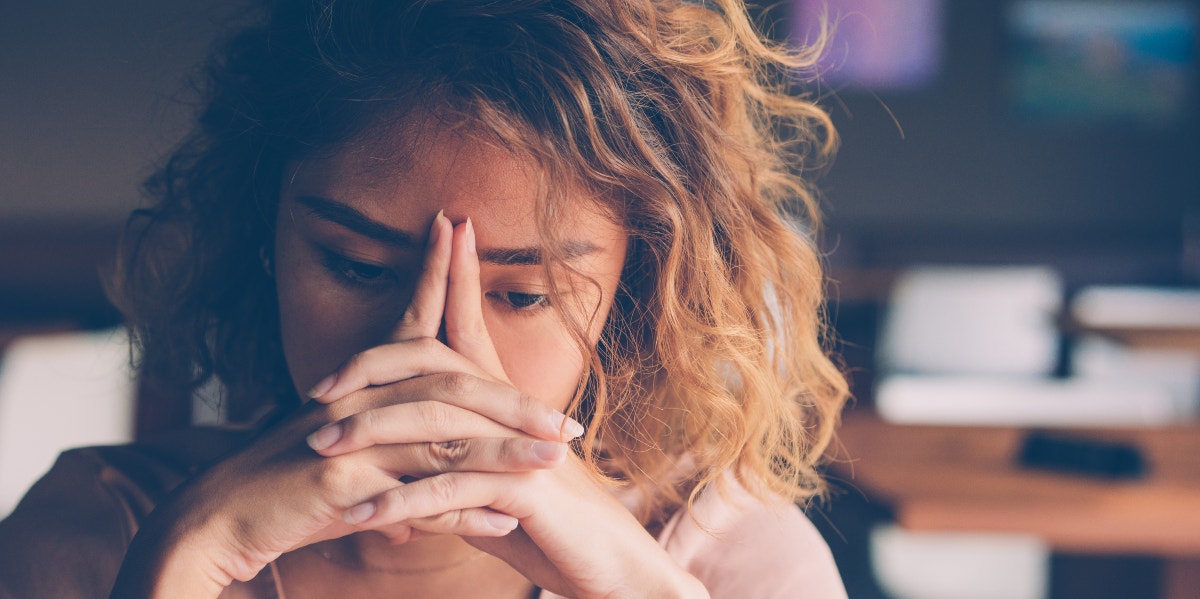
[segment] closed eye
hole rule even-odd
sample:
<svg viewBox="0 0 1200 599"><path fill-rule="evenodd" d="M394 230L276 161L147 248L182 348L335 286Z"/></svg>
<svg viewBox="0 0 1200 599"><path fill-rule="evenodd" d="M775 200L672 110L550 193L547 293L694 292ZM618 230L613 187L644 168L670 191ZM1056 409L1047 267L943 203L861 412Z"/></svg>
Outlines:
<svg viewBox="0 0 1200 599"><path fill-rule="evenodd" d="M385 267L351 260L327 249L322 249L321 253L324 266L340 283L352 287L372 287L391 282L393 272Z"/></svg>
<svg viewBox="0 0 1200 599"><path fill-rule="evenodd" d="M493 291L486 294L489 298L510 310L516 312L533 312L549 306L549 299L548 295L510 291Z"/></svg>

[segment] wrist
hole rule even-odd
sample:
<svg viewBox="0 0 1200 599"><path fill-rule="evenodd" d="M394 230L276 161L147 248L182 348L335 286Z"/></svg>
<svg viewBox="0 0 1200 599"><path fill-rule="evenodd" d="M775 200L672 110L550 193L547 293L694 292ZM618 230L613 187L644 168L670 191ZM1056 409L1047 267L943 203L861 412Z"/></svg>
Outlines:
<svg viewBox="0 0 1200 599"><path fill-rule="evenodd" d="M165 505L154 511L141 526L131 542L123 561L111 598L164 599L215 599L233 581L232 568L221 557L223 553L217 540L219 536L208 532L212 527L188 525L189 519L177 517L169 506Z"/></svg>

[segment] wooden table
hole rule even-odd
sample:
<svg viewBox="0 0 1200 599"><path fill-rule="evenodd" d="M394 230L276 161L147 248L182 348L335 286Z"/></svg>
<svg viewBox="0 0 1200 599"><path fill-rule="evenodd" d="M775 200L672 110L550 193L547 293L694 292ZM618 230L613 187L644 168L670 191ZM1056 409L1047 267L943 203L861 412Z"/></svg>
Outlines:
<svg viewBox="0 0 1200 599"><path fill-rule="evenodd" d="M1200 597L1200 423L1162 428L1084 429L1057 432L1133 444L1142 449L1150 469L1146 477L1137 480L1115 481L1019 468L1015 458L1026 431L1015 428L892 425L865 409L845 415L835 473L859 489L892 505L898 524L911 530L1030 533L1044 539L1053 550L1072 553L1120 555L1151 555L1166 558L1164 586L1166 597Z"/></svg>

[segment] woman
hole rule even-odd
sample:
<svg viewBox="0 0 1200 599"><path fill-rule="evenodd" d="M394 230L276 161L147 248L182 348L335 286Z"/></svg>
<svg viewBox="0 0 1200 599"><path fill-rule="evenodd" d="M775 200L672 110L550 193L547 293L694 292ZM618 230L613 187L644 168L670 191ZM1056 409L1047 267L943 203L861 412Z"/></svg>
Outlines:
<svg viewBox="0 0 1200 599"><path fill-rule="evenodd" d="M838 596L844 593L825 545L794 505L822 492L818 466L847 391L821 345L821 270L814 244L816 205L800 174L833 148L828 119L812 102L783 93L788 71L812 65L813 54L790 54L761 40L737 0L694 3L677 0L460 0L403 2L319 0L274 3L262 21L233 37L209 67L206 105L196 129L150 183L157 204L133 216L114 291L142 348L141 373L146 383L188 394L215 376L231 416L255 424L245 431L196 429L137 446L68 451L1 527L0 596L112 597L575 597ZM807 218L800 234L788 218Z"/></svg>

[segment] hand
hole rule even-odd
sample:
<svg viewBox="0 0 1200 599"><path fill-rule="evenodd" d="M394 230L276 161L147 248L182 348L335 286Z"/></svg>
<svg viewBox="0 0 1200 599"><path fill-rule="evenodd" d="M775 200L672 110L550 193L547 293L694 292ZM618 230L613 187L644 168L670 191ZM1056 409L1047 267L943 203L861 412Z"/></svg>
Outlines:
<svg viewBox="0 0 1200 599"><path fill-rule="evenodd" d="M318 541L343 536L359 531L345 521L347 510L378 494L403 486L399 480L463 469L475 471L514 472L553 467L567 454L563 432L570 428L565 416L521 394L433 338L442 319L452 232L449 221L439 214L431 230L430 245L414 298L396 331L396 342L360 354L346 364L360 390L332 406L312 402L256 440L251 446L184 485L143 524L126 557L112 596L214 597L233 580L248 580L284 552ZM515 518L478 505L444 510L420 520L420 531L479 537L505 535L518 525ZM398 519L379 531L403 541L414 528ZM376 379L372 369L383 360L389 364L387 388L367 388ZM319 446L326 457L313 452Z"/></svg>
<svg viewBox="0 0 1200 599"><path fill-rule="evenodd" d="M468 531L457 532L478 548L500 557L537 585L563 595L579 597L708 596L700 583L676 564L636 520L574 455L554 467L523 470L490 466L485 462L497 456L480 452L466 468L467 458L451 467L402 486L394 486L346 512L349 520L362 530L387 530L400 524L420 529L449 515L484 509L517 518L521 528L508 535L474 535ZM444 321L448 348L477 365L495 385L508 381L483 321L478 263L470 222L455 227ZM395 353L402 350L396 346L385 346L362 353L338 370L331 385L320 389L316 400L336 405L372 388L387 392L413 375ZM363 435L320 451L331 459L371 450L374 444L392 440ZM399 426L400 414L381 412L372 417L374 426L386 430ZM486 384L480 379L472 379L471 385ZM362 414L346 421L353 424ZM425 332L435 330L429 322Z"/></svg>

